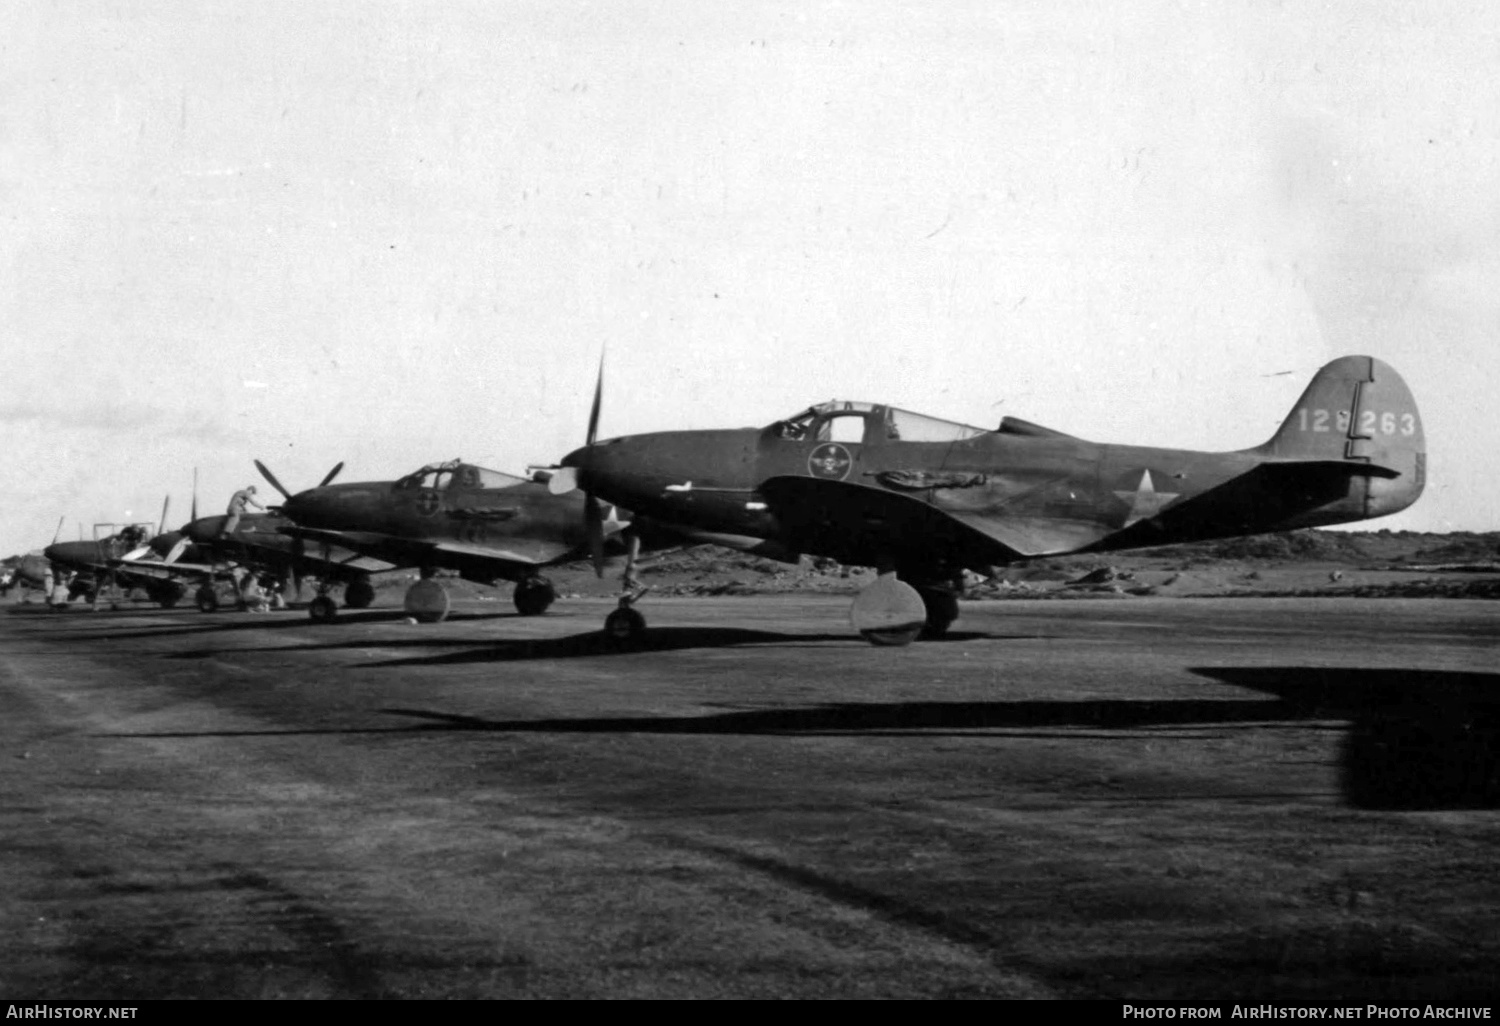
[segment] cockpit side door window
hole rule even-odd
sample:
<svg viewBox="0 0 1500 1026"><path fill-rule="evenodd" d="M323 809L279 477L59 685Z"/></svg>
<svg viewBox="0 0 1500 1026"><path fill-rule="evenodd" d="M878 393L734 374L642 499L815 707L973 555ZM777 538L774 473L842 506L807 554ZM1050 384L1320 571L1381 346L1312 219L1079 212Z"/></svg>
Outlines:
<svg viewBox="0 0 1500 1026"><path fill-rule="evenodd" d="M820 422L817 431L816 440L820 442L832 442L846 444L858 444L864 441L866 418L863 414L830 414Z"/></svg>

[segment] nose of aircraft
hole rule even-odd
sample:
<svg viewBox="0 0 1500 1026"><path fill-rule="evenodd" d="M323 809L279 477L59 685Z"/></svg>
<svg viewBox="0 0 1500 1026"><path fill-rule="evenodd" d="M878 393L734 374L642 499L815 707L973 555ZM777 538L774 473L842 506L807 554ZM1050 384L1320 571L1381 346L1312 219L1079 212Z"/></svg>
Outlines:
<svg viewBox="0 0 1500 1026"><path fill-rule="evenodd" d="M562 466L576 468L579 487L604 499L646 513L653 504L692 485L720 490L749 487L756 468L756 445L759 432L755 428L647 433L611 439L575 450L562 459Z"/></svg>
<svg viewBox="0 0 1500 1026"><path fill-rule="evenodd" d="M298 493L286 499L281 506L281 512L296 524L303 526L312 526L309 521L319 508L318 498L313 494L321 489L309 489Z"/></svg>
<svg viewBox="0 0 1500 1026"><path fill-rule="evenodd" d="M366 483L347 483L314 487L300 492L287 499L281 506L282 513L296 524L303 527L337 530L341 529L352 530L367 526L367 498L381 490L379 486Z"/></svg>
<svg viewBox="0 0 1500 1026"><path fill-rule="evenodd" d="M227 518L224 514L196 519L184 526L183 532L193 543L207 543L212 541L220 535Z"/></svg>
<svg viewBox="0 0 1500 1026"><path fill-rule="evenodd" d="M92 562L97 558L97 547L93 542L81 541L55 543L46 547L43 554L48 561L69 566Z"/></svg>
<svg viewBox="0 0 1500 1026"><path fill-rule="evenodd" d="M660 498L666 486L690 480L707 472L702 456L691 443L695 432L666 432L610 439L572 451L561 462L563 466L576 468L578 487L603 499L643 512Z"/></svg>
<svg viewBox="0 0 1500 1026"><path fill-rule="evenodd" d="M576 484L585 491L606 495L614 501L613 495L630 486L632 472L636 470L630 457L632 446L629 439L618 439L579 448L567 454L560 462L563 467L576 470Z"/></svg>

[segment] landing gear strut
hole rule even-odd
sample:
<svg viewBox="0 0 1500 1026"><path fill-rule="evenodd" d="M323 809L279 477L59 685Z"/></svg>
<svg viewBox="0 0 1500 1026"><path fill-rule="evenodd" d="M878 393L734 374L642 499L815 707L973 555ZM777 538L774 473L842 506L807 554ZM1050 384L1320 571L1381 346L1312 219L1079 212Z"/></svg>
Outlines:
<svg viewBox="0 0 1500 1026"><path fill-rule="evenodd" d="M957 595L949 588L937 586L925 586L917 588L926 610L926 622L919 636L924 640L932 640L945 636L950 626L959 616Z"/></svg>
<svg viewBox="0 0 1500 1026"><path fill-rule="evenodd" d="M643 641L646 630L646 619L632 606L650 590L649 586L641 586L635 572L635 563L639 555L640 537L631 532L627 537L627 559L622 581L622 594L619 598L617 608L606 617L604 625L605 636L618 648L635 647Z"/></svg>

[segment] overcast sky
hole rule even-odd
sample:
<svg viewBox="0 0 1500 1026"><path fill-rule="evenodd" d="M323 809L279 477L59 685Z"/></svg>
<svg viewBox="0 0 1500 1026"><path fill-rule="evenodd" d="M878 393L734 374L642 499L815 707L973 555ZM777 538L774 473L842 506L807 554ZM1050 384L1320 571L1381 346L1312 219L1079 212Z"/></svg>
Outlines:
<svg viewBox="0 0 1500 1026"><path fill-rule="evenodd" d="M1 267L0 554L35 548L98 521L156 517L170 491L173 526L185 519L195 465L202 512L217 512L264 458L290 488L308 487L342 459L346 480L383 479L456 455L508 471L555 459L581 442L601 347L609 347L602 433L762 424L829 397L868 399L985 426L1010 413L1094 440L1211 449L1245 448L1269 437L1318 366L1341 353L1375 354L1400 370L1420 402L1430 451L1428 491L1414 508L1373 527L1492 530L1500 468L1500 174L1500 8L1482 3L879 2L245 2L70 0L0 7L0 263Z"/></svg>

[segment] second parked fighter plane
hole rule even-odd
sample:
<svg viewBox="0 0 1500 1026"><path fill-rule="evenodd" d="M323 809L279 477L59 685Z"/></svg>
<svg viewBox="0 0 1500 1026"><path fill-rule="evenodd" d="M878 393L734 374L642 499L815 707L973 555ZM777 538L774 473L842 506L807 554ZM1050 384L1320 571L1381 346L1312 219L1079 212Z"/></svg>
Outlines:
<svg viewBox="0 0 1500 1026"><path fill-rule="evenodd" d="M427 465L395 481L327 484L291 495L261 462L255 464L285 499L280 511L296 525L282 530L298 541L298 551L314 557L340 548L399 567L417 567L423 576L406 591L405 607L415 618L438 621L448 614L449 596L432 574L439 569L455 570L465 579L490 585L502 580L515 581L514 604L522 615L542 614L555 600L555 590L541 572L546 566L580 559L589 554L591 530L584 522L582 497L552 495L543 483L456 460ZM325 591L309 607L314 619L332 620L337 607ZM626 526L613 510L596 528L601 540Z"/></svg>

